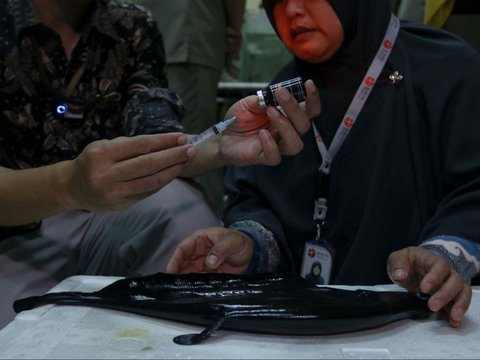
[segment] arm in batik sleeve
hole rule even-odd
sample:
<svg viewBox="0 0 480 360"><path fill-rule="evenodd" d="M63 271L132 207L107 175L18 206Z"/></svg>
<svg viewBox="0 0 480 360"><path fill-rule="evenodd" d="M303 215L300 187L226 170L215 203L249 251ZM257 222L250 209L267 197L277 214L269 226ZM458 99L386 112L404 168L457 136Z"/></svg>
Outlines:
<svg viewBox="0 0 480 360"><path fill-rule="evenodd" d="M124 135L131 136L145 134L176 132L182 132L183 128L180 123L184 113L183 103L176 93L168 89L168 82L165 68L166 62L163 38L151 14L147 12L144 18L139 18L136 32L131 40L131 58L127 66L124 86L127 98L124 109Z"/></svg>
<svg viewBox="0 0 480 360"><path fill-rule="evenodd" d="M236 222L230 225L229 229L240 231L247 235L253 240L255 249L253 257L247 269L247 273L263 273L274 272L277 270L280 259L280 251L278 245L272 232L256 221L250 220L245 220Z"/></svg>

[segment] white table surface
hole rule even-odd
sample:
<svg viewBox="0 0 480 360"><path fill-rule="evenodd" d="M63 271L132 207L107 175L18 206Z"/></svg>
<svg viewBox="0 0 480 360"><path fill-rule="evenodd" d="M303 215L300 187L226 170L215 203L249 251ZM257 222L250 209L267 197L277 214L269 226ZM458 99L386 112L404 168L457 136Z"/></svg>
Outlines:
<svg viewBox="0 0 480 360"><path fill-rule="evenodd" d="M375 329L346 334L322 336L288 336L266 335L219 330L213 337L198 345L184 346L173 343L173 337L183 334L202 331L202 327L131 314L118 311L78 306L58 306L48 305L20 313L13 321L0 331L0 358L10 359L33 358L37 359L146 358L190 359L213 358L223 359L236 358L306 359L310 358L347 359L408 359L457 359L461 358L480 359L480 287L475 287L472 303L461 328L454 329L434 315L425 320L402 320ZM75 276L65 280L50 291L95 291L119 278L112 277ZM394 285L361 288L377 290L398 290ZM347 289L355 288L342 286Z"/></svg>

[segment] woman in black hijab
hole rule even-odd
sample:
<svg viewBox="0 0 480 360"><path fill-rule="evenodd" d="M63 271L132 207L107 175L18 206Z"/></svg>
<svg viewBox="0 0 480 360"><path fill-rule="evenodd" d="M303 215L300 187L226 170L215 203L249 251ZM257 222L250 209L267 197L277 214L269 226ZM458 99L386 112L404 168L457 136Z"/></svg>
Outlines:
<svg viewBox="0 0 480 360"><path fill-rule="evenodd" d="M369 285L386 283L391 280L409 290L417 289L432 294L428 304L433 311L448 309L450 325L458 327L471 301L470 280L480 272L480 55L463 41L446 32L411 23L399 23L391 17L389 1L383 0L264 0L264 7L280 38L296 58L276 76L274 83L298 76L313 80L318 88L322 105L322 114L312 120L312 129L303 135L304 149L299 155L284 158L278 167L253 166L228 168L226 184L230 199L223 219L227 228L213 228L195 233L184 241L176 251L167 269L173 272L202 271L204 267L221 272L295 271L301 273L320 254L331 284Z"/></svg>

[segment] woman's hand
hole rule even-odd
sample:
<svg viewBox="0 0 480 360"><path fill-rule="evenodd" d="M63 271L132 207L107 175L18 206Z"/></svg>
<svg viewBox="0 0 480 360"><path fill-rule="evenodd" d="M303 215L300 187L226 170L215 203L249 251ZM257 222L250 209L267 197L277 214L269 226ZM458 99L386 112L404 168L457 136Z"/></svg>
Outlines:
<svg viewBox="0 0 480 360"><path fill-rule="evenodd" d="M469 307L472 296L472 290L464 281L462 277L453 269L445 259L428 251L420 247L409 247L404 249L394 252L389 256L387 268L388 273L392 281L410 291L420 291L424 293L431 294L428 305L431 310L436 312L442 310L447 314L451 327L459 327L464 316Z"/></svg>
<svg viewBox="0 0 480 360"><path fill-rule="evenodd" d="M196 231L182 241L175 250L166 268L166 272L173 273L208 272L233 273L240 274L245 272L253 256L254 248L253 241L246 235L240 232L221 227L213 227Z"/></svg>

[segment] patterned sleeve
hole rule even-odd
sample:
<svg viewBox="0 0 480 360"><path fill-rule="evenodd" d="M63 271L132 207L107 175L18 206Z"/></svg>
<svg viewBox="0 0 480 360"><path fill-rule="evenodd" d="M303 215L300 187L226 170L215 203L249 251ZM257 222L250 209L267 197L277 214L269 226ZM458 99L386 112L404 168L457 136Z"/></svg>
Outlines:
<svg viewBox="0 0 480 360"><path fill-rule="evenodd" d="M244 220L233 223L228 227L231 229L241 231L251 238L254 242L255 250L254 255L247 270L247 273L266 273L275 272L278 268L280 257L280 250L272 232L265 228L264 226L257 222L252 220Z"/></svg>
<svg viewBox="0 0 480 360"><path fill-rule="evenodd" d="M124 132L125 136L131 136L145 134L175 132L183 132L183 128L180 123L180 119L182 118L184 111L183 105L177 95L165 88L155 88L139 92L129 99L124 110Z"/></svg>
<svg viewBox="0 0 480 360"><path fill-rule="evenodd" d="M480 245L472 241L462 238L454 236L442 235L444 236L436 236L426 240L419 246L445 258L451 265L464 279L467 284L471 283L471 279L480 274Z"/></svg>
<svg viewBox="0 0 480 360"><path fill-rule="evenodd" d="M130 136L141 134L174 132L183 131L180 122L184 112L183 102L175 93L168 89L168 82L165 68L166 62L163 38L149 11L138 10L135 25L129 30L134 34L130 37L131 59L128 65L125 87L127 94L127 99L124 110L124 129L125 135Z"/></svg>

